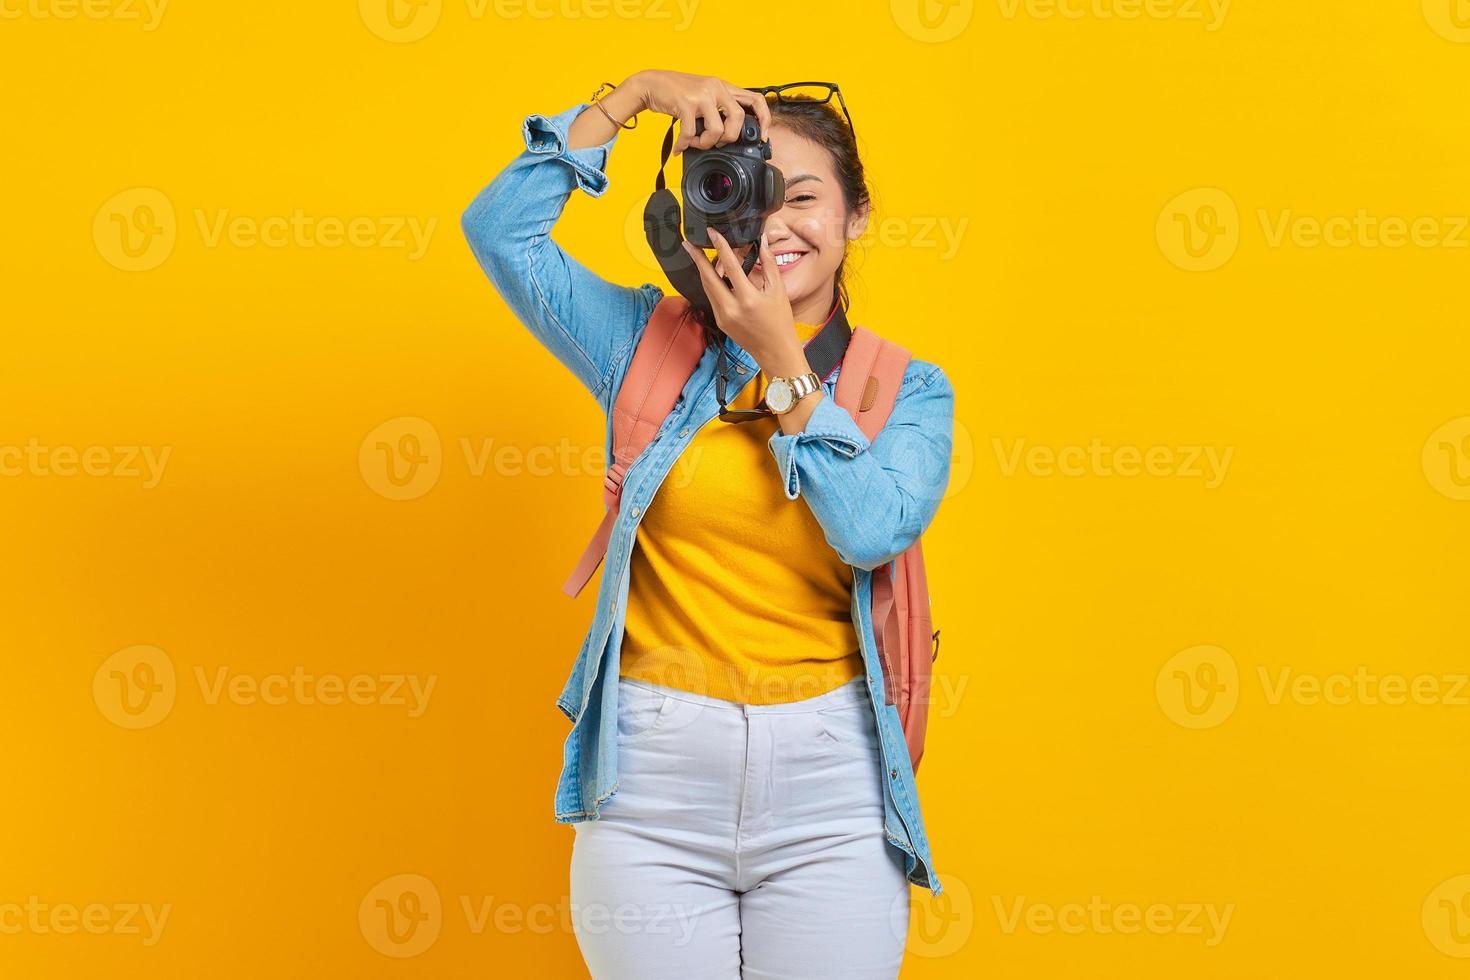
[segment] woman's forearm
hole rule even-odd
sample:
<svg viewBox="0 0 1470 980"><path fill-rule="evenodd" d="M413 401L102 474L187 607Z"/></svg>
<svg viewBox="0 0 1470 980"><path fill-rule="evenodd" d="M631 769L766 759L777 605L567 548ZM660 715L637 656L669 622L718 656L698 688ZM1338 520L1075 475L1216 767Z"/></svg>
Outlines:
<svg viewBox="0 0 1470 980"><path fill-rule="evenodd" d="M590 106L577 117L568 130L568 147L573 150L604 144L617 134L619 128L609 119L609 115L620 123L624 123L646 107L640 83L640 73L635 73L599 100L599 104L606 110L606 114L595 106Z"/></svg>
<svg viewBox="0 0 1470 980"><path fill-rule="evenodd" d="M802 433L774 432L769 440L787 499L805 498L831 546L845 563L870 570L887 563L913 543L932 519L947 488L953 443L953 388L940 368L912 360L905 374L907 381L884 429L870 441L847 411L827 397L802 399L815 403Z"/></svg>
<svg viewBox="0 0 1470 980"><path fill-rule="evenodd" d="M465 211L460 222L474 256L514 314L609 410L616 370L631 353L631 345L661 294L651 283L633 289L609 282L573 258L550 236L571 194L579 187L590 196L600 196L609 184L603 166L615 136L610 124L604 143L570 149L569 133L590 110L580 103L550 117L534 113L526 116L521 125L525 149L483 189ZM606 122L599 110L589 112Z"/></svg>

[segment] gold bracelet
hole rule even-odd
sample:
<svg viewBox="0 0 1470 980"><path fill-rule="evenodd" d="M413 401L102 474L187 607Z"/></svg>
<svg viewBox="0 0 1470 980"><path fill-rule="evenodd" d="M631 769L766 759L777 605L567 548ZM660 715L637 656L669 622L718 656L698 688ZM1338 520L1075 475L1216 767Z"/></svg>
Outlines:
<svg viewBox="0 0 1470 980"><path fill-rule="evenodd" d="M604 89L616 90L617 86L610 82L604 82L592 95L589 100L591 104L596 105L605 117L617 127L621 129L635 129L637 125L637 112L631 118L632 125L621 124L609 113L599 100L599 96L603 93Z"/></svg>

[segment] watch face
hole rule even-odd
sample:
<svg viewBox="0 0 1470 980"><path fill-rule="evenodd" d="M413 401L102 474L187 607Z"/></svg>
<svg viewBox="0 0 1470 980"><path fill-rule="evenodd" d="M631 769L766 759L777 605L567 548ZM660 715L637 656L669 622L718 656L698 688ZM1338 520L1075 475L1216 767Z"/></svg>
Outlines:
<svg viewBox="0 0 1470 980"><path fill-rule="evenodd" d="M793 390L789 382L783 378L771 380L765 392L766 403L773 412L780 414L790 409L793 401Z"/></svg>

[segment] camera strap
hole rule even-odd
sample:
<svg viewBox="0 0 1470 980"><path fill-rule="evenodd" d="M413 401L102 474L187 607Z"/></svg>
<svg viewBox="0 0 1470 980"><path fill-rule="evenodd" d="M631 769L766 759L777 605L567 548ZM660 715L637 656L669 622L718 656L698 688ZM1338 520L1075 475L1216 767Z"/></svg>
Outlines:
<svg viewBox="0 0 1470 980"><path fill-rule="evenodd" d="M671 155L677 119L673 119L662 143L659 168L655 180L655 190L645 206L644 217L645 233L651 249L662 270L676 290L693 304L707 311L713 311L693 259L683 248L682 216L678 199L666 185L664 170ZM751 247L742 263L743 272L748 276L758 259L758 250Z"/></svg>

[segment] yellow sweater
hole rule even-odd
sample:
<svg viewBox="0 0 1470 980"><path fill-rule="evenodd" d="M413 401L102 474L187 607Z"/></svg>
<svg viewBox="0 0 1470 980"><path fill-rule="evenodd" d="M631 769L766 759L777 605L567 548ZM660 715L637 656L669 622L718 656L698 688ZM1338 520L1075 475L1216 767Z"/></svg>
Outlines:
<svg viewBox="0 0 1470 980"><path fill-rule="evenodd" d="M768 440L780 425L775 418L728 424L714 417L696 434L667 475L639 524L633 549L620 675L732 701L767 705L814 697L864 672L858 642L851 620L852 573L826 542L820 524L803 499L786 500ZM762 371L728 404L735 408L755 408L768 380ZM807 341L822 325L796 324L799 338ZM737 385L743 378L732 371L731 380Z"/></svg>

